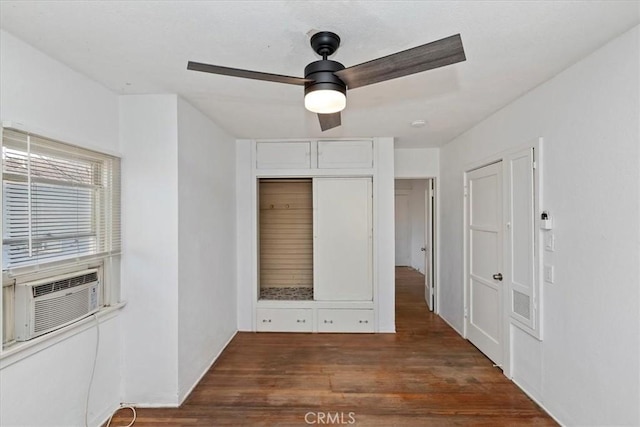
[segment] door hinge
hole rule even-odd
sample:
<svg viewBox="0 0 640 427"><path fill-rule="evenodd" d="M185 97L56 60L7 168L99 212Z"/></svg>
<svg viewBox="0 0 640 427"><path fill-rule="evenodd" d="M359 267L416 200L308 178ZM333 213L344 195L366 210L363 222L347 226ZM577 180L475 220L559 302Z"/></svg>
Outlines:
<svg viewBox="0 0 640 427"><path fill-rule="evenodd" d="M464 309L464 317L465 319L468 318L468 309L466 306Z"/></svg>
<svg viewBox="0 0 640 427"><path fill-rule="evenodd" d="M535 170L537 167L536 161L533 161L532 164L532 168Z"/></svg>
<svg viewBox="0 0 640 427"><path fill-rule="evenodd" d="M467 197L468 197L468 188L466 185L464 188L464 196Z"/></svg>

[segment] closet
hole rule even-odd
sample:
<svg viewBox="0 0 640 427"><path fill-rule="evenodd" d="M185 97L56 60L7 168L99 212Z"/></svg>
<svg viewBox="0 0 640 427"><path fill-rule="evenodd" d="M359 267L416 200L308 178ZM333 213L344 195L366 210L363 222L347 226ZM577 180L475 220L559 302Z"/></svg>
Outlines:
<svg viewBox="0 0 640 427"><path fill-rule="evenodd" d="M268 300L371 301L373 297L372 288L372 251L371 178L267 179L259 179L259 300Z"/></svg>
<svg viewBox="0 0 640 427"><path fill-rule="evenodd" d="M373 148L371 139L354 141L321 141L257 142L255 174L256 184L256 274L255 331L320 332L374 332L375 311L374 306L373 247Z"/></svg>
<svg viewBox="0 0 640 427"><path fill-rule="evenodd" d="M313 300L313 199L311 179L259 179L259 275L260 289L259 300Z"/></svg>

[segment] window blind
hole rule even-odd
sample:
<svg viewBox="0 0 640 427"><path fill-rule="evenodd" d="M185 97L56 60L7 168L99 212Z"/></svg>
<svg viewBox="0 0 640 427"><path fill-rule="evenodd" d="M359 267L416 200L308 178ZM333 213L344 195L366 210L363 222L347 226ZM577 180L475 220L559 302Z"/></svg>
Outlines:
<svg viewBox="0 0 640 427"><path fill-rule="evenodd" d="M118 158L73 146L17 130L4 128L2 133L3 213L3 270L78 258L106 256L120 252L120 163Z"/></svg>

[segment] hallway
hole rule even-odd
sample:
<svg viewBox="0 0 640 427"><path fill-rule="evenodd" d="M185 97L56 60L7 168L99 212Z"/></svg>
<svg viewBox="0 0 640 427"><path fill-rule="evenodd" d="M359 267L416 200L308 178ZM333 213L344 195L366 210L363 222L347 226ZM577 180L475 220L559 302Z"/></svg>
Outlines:
<svg viewBox="0 0 640 427"><path fill-rule="evenodd" d="M396 270L397 334L316 334L238 333L182 406L175 409L139 409L135 426L294 425L299 426L318 424L377 426L440 426L459 425L512 426L548 426L557 424L548 416L471 344L464 340L439 317L427 311L423 293L424 276L414 270L399 266ZM126 426L130 419L130 410L121 410L111 426Z"/></svg>

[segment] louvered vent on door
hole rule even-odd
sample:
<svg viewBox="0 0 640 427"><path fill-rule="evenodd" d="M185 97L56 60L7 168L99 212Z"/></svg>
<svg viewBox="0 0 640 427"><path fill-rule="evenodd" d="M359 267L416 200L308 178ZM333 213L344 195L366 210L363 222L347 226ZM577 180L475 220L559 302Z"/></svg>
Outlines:
<svg viewBox="0 0 640 427"><path fill-rule="evenodd" d="M523 293L513 290L513 312L519 315L528 320L532 319L531 318L531 302L529 296Z"/></svg>
<svg viewBox="0 0 640 427"><path fill-rule="evenodd" d="M312 183L311 179L261 179L259 183L260 221L259 237L260 241L260 288L277 288L292 287L313 288L313 210Z"/></svg>

